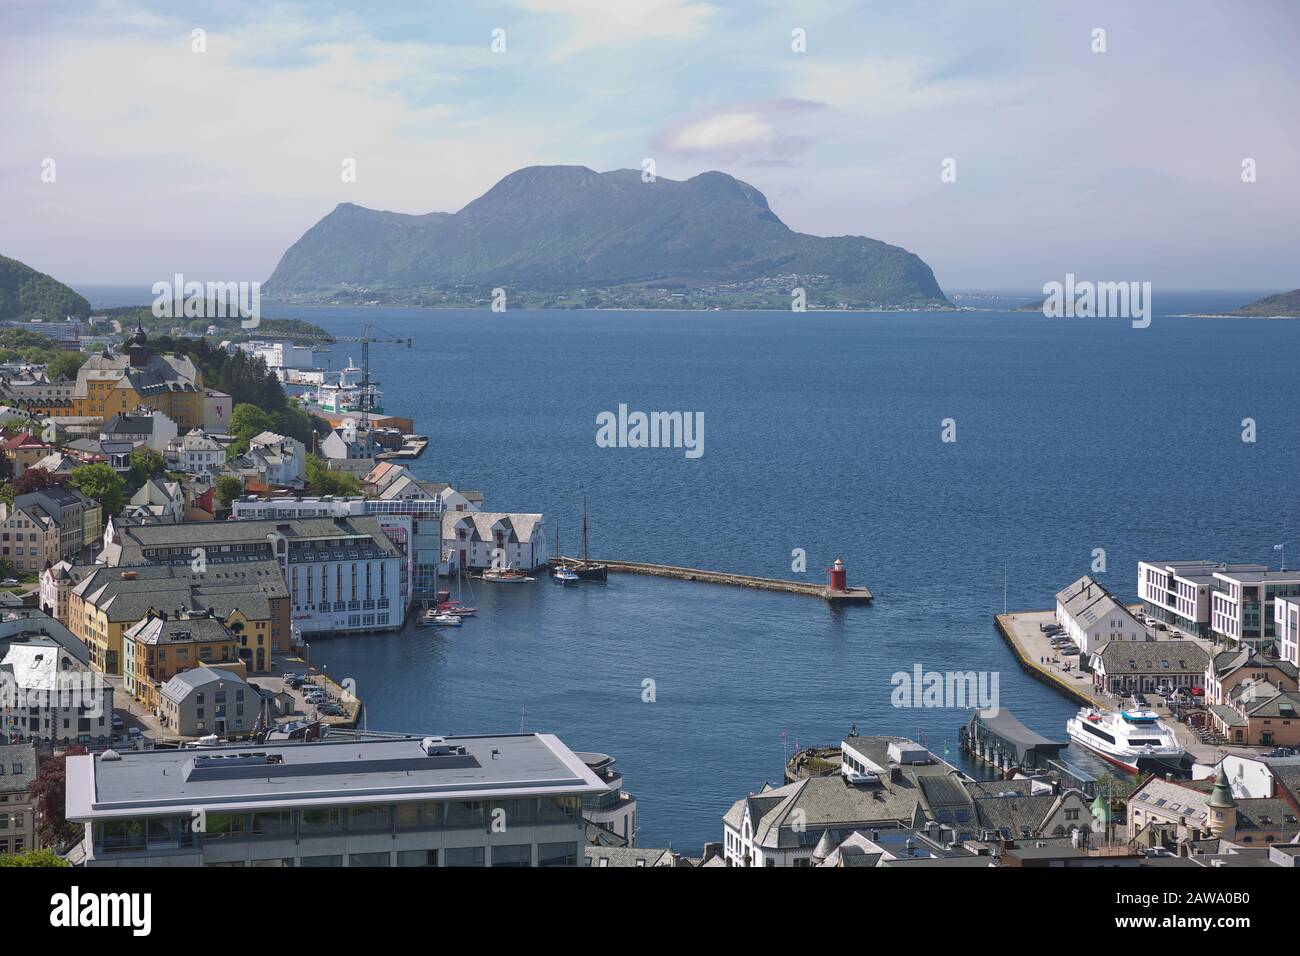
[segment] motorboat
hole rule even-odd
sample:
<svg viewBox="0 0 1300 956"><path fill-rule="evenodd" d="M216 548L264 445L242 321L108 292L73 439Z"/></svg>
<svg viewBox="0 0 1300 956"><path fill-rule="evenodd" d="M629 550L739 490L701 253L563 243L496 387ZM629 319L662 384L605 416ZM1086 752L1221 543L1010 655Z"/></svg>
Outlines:
<svg viewBox="0 0 1300 956"><path fill-rule="evenodd" d="M1191 757L1179 742L1173 729L1163 723L1151 710L1135 710L1111 712L1085 706L1067 722L1067 732L1072 740L1111 763L1132 772L1185 773L1191 769Z"/></svg>

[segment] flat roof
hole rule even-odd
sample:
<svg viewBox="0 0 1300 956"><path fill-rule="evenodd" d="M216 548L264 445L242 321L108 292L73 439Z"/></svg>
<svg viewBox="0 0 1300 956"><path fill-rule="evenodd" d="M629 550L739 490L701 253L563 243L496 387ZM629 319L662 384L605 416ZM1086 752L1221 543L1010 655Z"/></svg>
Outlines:
<svg viewBox="0 0 1300 956"><path fill-rule="evenodd" d="M127 751L105 761L103 753L70 757L67 764L67 818L73 820L188 813L197 808L218 812L426 800L465 800L554 795L583 795L604 792L608 787L554 734L528 734L442 737L452 753L426 755L421 736L267 743L262 745Z"/></svg>

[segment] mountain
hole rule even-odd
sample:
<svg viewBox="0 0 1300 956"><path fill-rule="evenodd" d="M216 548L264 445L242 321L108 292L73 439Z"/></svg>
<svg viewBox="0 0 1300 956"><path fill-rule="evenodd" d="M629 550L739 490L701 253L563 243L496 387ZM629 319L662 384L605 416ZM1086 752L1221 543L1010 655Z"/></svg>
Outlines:
<svg viewBox="0 0 1300 956"><path fill-rule="evenodd" d="M513 172L457 213L399 214L342 203L308 231L285 253L262 293L279 299L350 296L379 300L435 298L482 301L493 287L506 287L514 305L518 294L532 294L543 303L625 304L628 297L667 295L700 307L762 301L789 308L791 287L804 286L811 304L951 308L927 264L905 249L861 236L819 237L793 232L773 213L761 191L722 172L706 172L685 181L642 182L640 171L620 170L604 173L573 166L535 166Z"/></svg>
<svg viewBox="0 0 1300 956"><path fill-rule="evenodd" d="M16 260L0 256L0 320L28 321L38 319L49 321L61 320L68 316L87 317L90 313L90 306L87 300L70 288L47 275L39 272Z"/></svg>
<svg viewBox="0 0 1300 956"><path fill-rule="evenodd" d="M1232 311L1229 315L1238 316L1269 317L1300 317L1300 288L1289 292L1275 294L1260 299Z"/></svg>

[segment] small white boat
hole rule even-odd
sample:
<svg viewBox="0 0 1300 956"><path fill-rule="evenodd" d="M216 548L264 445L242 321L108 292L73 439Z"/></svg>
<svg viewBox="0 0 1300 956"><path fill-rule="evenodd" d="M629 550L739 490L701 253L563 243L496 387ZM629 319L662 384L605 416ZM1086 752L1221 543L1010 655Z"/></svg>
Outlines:
<svg viewBox="0 0 1300 956"><path fill-rule="evenodd" d="M440 613L435 615L432 619L431 623L437 626L445 626L458 627L463 624L462 618L453 614Z"/></svg>
<svg viewBox="0 0 1300 956"><path fill-rule="evenodd" d="M578 574L573 570L567 566L559 565L552 572L552 576L556 582L564 585L577 584L580 579Z"/></svg>
<svg viewBox="0 0 1300 956"><path fill-rule="evenodd" d="M518 583L533 582L535 578L527 576L522 572L515 569L510 565L503 569L493 568L483 571L482 580L500 583Z"/></svg>

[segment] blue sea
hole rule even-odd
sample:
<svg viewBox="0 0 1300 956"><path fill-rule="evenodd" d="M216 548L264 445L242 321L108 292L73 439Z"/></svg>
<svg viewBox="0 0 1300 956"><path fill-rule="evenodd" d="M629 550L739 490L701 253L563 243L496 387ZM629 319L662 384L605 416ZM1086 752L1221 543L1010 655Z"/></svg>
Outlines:
<svg viewBox="0 0 1300 956"><path fill-rule="evenodd" d="M1258 297L1251 292L1158 294L1153 324L1140 330L1121 320L1057 319L1017 312L903 313L448 311L265 307L264 315L308 319L338 334L359 335L365 323L414 340L414 349L373 345L372 362L388 412L410 416L433 443L413 469L421 476L483 491L489 510L542 511L567 552L577 545L583 495L589 503L592 554L817 581L836 556L877 595L874 607L839 610L811 598L617 575L605 586L474 586L480 616L455 631L315 641L310 656L336 678L355 678L370 728L443 733L545 731L576 749L612 753L639 802L638 844L698 852L703 841L721 839L721 816L736 799L781 776L783 759L798 745L834 744L849 730L919 736L955 762L963 710L893 708L891 674L912 669L998 671L1002 706L1045 735L1061 738L1073 705L1021 672L991 624L1005 599L1011 609L1049 608L1057 589L1091 568L1094 549L1105 549L1107 586L1134 600L1139 558L1204 558L1276 562L1278 542L1300 558L1300 321L1182 318L1172 313L1226 310ZM595 417L622 404L632 410L703 412L705 452L691 460L679 449L598 448ZM1006 309L1034 296L1012 294L961 301ZM360 350L342 342L323 358L338 369ZM807 553L806 574L791 572L795 548ZM954 420L956 442L940 440L945 419ZM1243 442L1243 419L1253 419L1256 441Z"/></svg>

